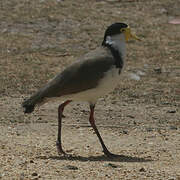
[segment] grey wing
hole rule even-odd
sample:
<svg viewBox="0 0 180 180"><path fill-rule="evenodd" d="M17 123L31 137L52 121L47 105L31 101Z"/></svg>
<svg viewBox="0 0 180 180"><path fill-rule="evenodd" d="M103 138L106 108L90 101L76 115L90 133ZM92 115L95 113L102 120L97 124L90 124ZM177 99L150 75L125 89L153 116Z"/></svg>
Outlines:
<svg viewBox="0 0 180 180"><path fill-rule="evenodd" d="M85 56L80 60L74 63L65 69L64 71L59 74L42 88L27 100L23 103L28 105L32 104L35 105L35 104L43 102L44 98L59 97L64 95L77 93L86 90L91 89L96 87L101 79L104 75L115 63L115 61L111 54L107 50L103 49L98 49L96 50L91 52Z"/></svg>
<svg viewBox="0 0 180 180"><path fill-rule="evenodd" d="M102 58L90 60L92 59L90 59L83 62L77 63L72 65L66 69L60 74L57 76L43 88L44 90L43 96L46 97L54 97L61 96L69 94L77 93L82 91L94 88L98 85L99 81L103 78L105 72L107 72L110 67L114 65L114 59L110 57L100 57Z"/></svg>

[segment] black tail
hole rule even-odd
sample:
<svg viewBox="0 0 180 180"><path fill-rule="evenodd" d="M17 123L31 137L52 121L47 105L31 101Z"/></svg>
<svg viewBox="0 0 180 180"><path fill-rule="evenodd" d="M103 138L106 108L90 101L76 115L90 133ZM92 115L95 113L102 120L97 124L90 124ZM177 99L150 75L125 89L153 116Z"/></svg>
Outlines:
<svg viewBox="0 0 180 180"><path fill-rule="evenodd" d="M24 113L32 113L34 111L34 107L36 106L33 105L26 105L22 107L26 108L24 109Z"/></svg>
<svg viewBox="0 0 180 180"><path fill-rule="evenodd" d="M35 105L31 104L30 105L28 100L26 100L22 103L22 107L24 108L24 113L32 113L34 111Z"/></svg>
<svg viewBox="0 0 180 180"><path fill-rule="evenodd" d="M43 100L41 91L39 91L37 92L28 99L26 99L22 104L23 109L24 107L24 113L32 113L34 111L35 107L35 105L41 103Z"/></svg>

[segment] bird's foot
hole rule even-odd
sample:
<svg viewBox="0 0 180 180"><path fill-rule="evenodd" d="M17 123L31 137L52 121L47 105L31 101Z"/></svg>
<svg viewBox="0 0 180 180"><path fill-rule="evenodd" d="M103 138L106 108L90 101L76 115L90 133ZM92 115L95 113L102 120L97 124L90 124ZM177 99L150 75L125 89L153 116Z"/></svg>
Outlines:
<svg viewBox="0 0 180 180"><path fill-rule="evenodd" d="M59 156L63 156L68 158L73 156L71 154L67 154L62 148L61 143L60 143L57 141L56 143L57 151L59 155Z"/></svg>
<svg viewBox="0 0 180 180"><path fill-rule="evenodd" d="M105 155L109 158L115 158L120 157L120 155L114 154L107 150L105 150L103 151Z"/></svg>
<svg viewBox="0 0 180 180"><path fill-rule="evenodd" d="M58 140L56 143L57 150L59 155L62 154L66 155L64 154L66 154L62 148L61 144Z"/></svg>

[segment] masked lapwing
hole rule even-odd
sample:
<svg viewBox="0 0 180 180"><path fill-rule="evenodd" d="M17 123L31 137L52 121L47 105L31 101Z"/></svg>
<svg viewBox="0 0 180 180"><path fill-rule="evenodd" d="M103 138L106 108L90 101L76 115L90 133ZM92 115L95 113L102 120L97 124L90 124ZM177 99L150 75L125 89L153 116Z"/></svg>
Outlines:
<svg viewBox="0 0 180 180"><path fill-rule="evenodd" d="M66 154L62 148L61 139L61 122L62 120L64 107L68 104L73 101L85 101L89 103L90 111L89 121L97 136L100 142L103 149L104 154L111 158L114 154L109 151L105 145L101 136L95 124L94 115L94 111L95 105L99 97L103 96L114 90L114 89L118 84L120 80L120 75L124 65L126 53L126 42L131 39L140 40L137 36L132 34L130 28L127 24L123 23L115 23L106 28L103 41L101 46L96 49L91 51L72 64L63 71L56 76L49 82L28 99L23 102L22 104L25 113L31 113L37 105L41 105L52 100L56 99L64 102L58 107L58 132L56 145L59 154Z"/></svg>

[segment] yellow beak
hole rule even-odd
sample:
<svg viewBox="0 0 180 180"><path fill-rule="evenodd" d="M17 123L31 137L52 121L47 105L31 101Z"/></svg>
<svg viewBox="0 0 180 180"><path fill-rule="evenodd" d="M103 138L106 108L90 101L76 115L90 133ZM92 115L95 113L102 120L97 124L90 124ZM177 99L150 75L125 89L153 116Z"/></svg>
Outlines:
<svg viewBox="0 0 180 180"><path fill-rule="evenodd" d="M131 33L130 27L128 27L126 28L124 34L125 32L125 38L127 42L129 39L133 39L141 41L141 39L134 34Z"/></svg>

